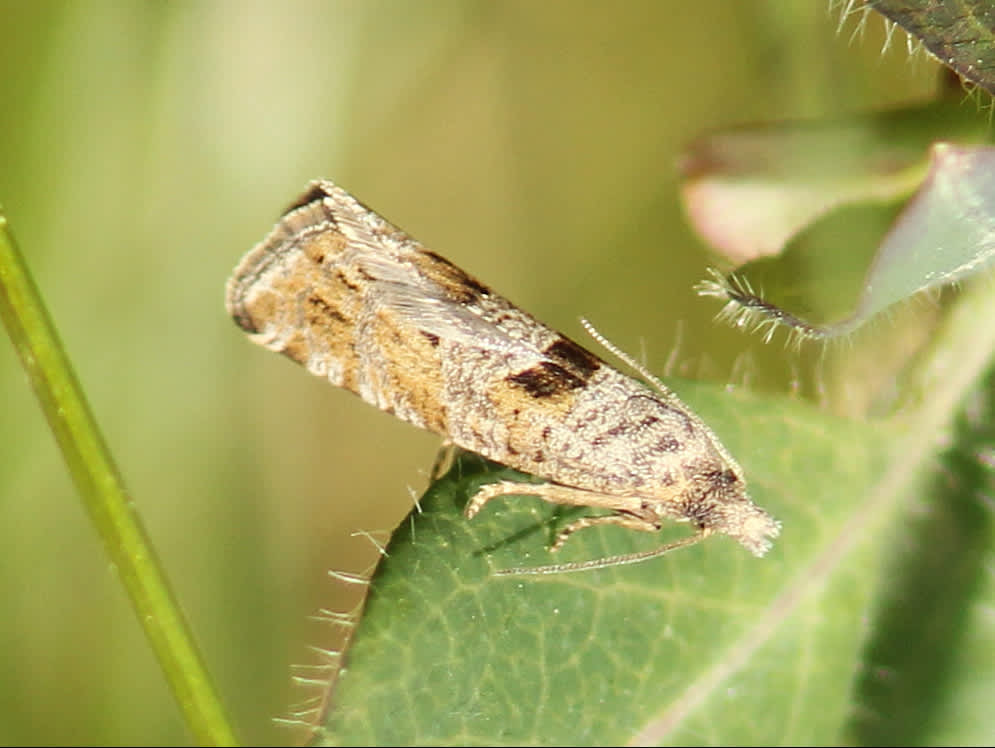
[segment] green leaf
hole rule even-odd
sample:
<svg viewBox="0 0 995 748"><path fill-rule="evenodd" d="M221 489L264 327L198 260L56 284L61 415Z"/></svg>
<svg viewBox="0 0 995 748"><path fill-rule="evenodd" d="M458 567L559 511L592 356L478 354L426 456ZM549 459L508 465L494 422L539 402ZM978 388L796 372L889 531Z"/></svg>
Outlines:
<svg viewBox="0 0 995 748"><path fill-rule="evenodd" d="M333 744L617 744L629 741L656 743L757 743L773 735L788 743L833 741L848 711L849 693L863 638L861 616L873 587L878 532L891 516L902 487L886 480L891 432L831 418L802 403L738 394L698 385L680 390L744 464L755 500L784 522L784 532L767 558L755 559L728 538L713 537L696 546L635 566L545 577L494 577L493 571L514 566L551 563L546 547L555 526L570 515L532 497L492 502L473 522L462 518L461 508L481 483L515 475L476 458L464 458L422 498L421 507L395 534L371 583L367 604L338 683L322 738ZM662 539L612 528L578 532L555 560L570 561L646 549ZM663 531L669 539L688 531L676 526Z"/></svg>
<svg viewBox="0 0 995 748"><path fill-rule="evenodd" d="M699 285L700 292L729 302L721 315L739 326L755 326L772 332L777 323L804 337L826 338L847 335L885 310L924 291L940 288L991 269L995 246L995 148L937 143L931 149L930 167L921 187L899 212L886 206L852 207L816 224L805 236L811 241L782 258L754 262L727 279L715 273L714 280ZM753 287L774 279L775 295L755 293ZM840 245L841 229L862 238ZM845 301L856 297L854 305L846 310ZM818 301L820 297L829 303L820 310ZM884 235L879 241L872 238L877 231Z"/></svg>
<svg viewBox="0 0 995 748"><path fill-rule="evenodd" d="M783 530L769 556L757 560L722 536L643 564L555 576L494 577L495 570L550 562L546 544L567 513L533 498L496 500L470 523L460 511L481 483L514 474L475 458L464 458L426 494L420 508L396 532L370 584L368 601L317 739L327 744L747 744L802 743L877 742L862 717L888 720L888 698L867 685L896 643L909 663L925 657L914 686L902 692L920 706L920 721L878 730L876 736L918 743L977 740L993 727L985 706L995 675L989 647L992 641L991 510L964 512L936 487L949 479L948 468L934 469L956 410L988 367L995 345L994 302L988 288L975 284L952 305L919 367L907 374L907 387L927 394L887 424L843 421L802 402L684 384L677 392L716 432L745 468L754 500L783 521ZM943 563L908 561L908 510L924 506L956 519L966 554L947 553ZM565 562L645 549L663 540L611 527L579 532L561 552ZM901 601L927 568L931 579L950 578L935 600L918 595L922 625L904 626L888 602ZM966 442L958 431L959 451L995 465L991 435ZM968 398L964 416L988 424L987 410ZM974 499L990 503L977 482L965 477L964 488ZM920 685L941 676L944 699ZM931 621L942 621L941 642L930 641ZM932 614L934 602L949 608Z"/></svg>
<svg viewBox="0 0 995 748"><path fill-rule="evenodd" d="M919 507L898 541L879 590L875 625L855 694L859 708L855 710L849 742L867 745L955 745L986 744L991 736L990 697L995 680L990 658L995 646L995 624L990 613L995 603L995 577L989 561L995 544L995 504L995 393L991 376L959 418L953 445L941 456L941 467L925 485Z"/></svg>
<svg viewBox="0 0 995 748"><path fill-rule="evenodd" d="M865 320L892 305L921 291L960 281L973 274L990 269L995 251L995 149L987 147L959 147L946 143L936 143L931 150L930 169L923 186L906 207L879 247L856 314L856 320Z"/></svg>
<svg viewBox="0 0 995 748"><path fill-rule="evenodd" d="M702 136L687 146L679 161L682 180L681 198L692 227L725 259L735 267L756 259L779 255L800 232L834 210L850 205L887 203L909 198L926 176L928 147L938 140L967 144L986 141L987 124L973 106L965 106L961 89L947 87L936 100L881 112L862 113L842 119L776 122L741 127Z"/></svg>
<svg viewBox="0 0 995 748"><path fill-rule="evenodd" d="M932 0L869 0L868 5L902 28L911 36L920 41L929 52L964 79L981 87L990 93L995 93L995 22L991 0L946 0L939 2Z"/></svg>

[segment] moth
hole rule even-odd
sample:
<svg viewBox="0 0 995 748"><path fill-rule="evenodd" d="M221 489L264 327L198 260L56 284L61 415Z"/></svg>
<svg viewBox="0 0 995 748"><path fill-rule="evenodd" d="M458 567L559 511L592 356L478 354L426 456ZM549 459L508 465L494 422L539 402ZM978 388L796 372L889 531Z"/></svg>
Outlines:
<svg viewBox="0 0 995 748"><path fill-rule="evenodd" d="M448 443L545 480L537 484L500 481L484 485L466 506L465 516L472 519L490 500L507 495L533 495L552 503L607 510L569 522L557 535L550 550L558 551L572 534L584 528L612 525L639 531L659 531L667 520L691 523L697 532L689 537L644 552L574 563L505 571L512 573L551 573L624 564L652 558L717 532L733 537L757 557L766 554L781 526L748 498L744 472L703 421L668 388L588 326L591 334L653 386L625 375L566 336L547 327L444 258L432 252L330 181L318 180L290 206L268 236L243 258L227 284L227 310L253 341L303 364L311 373L408 422L441 435Z"/></svg>

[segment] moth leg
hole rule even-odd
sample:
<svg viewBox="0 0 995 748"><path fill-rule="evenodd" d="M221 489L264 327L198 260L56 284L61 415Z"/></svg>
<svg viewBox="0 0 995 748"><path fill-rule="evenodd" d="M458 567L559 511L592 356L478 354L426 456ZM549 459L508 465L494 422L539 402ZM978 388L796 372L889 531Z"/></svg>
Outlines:
<svg viewBox="0 0 995 748"><path fill-rule="evenodd" d="M627 514L612 514L608 515L583 517L570 523L559 532L550 548L550 552L555 552L562 548L568 538L577 531L589 527L607 524L616 525L628 529L650 532L659 531L661 526L659 522Z"/></svg>
<svg viewBox="0 0 995 748"><path fill-rule="evenodd" d="M469 519L475 517L487 502L496 497L506 495L536 496L551 503L577 506L602 507L619 511L639 512L642 504L638 498L607 495L552 483L534 484L511 481L499 481L494 483L483 485L467 504L463 514Z"/></svg>
<svg viewBox="0 0 995 748"><path fill-rule="evenodd" d="M496 497L509 494L528 495L531 487L525 484L511 481L499 481L481 486L476 493L468 502L464 510L464 515L467 519L471 519L478 514L487 502Z"/></svg>

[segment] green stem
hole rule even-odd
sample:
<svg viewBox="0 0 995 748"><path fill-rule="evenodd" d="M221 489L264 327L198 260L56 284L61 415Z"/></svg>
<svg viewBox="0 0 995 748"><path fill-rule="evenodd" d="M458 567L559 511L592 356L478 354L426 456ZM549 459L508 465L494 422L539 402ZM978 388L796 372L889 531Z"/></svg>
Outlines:
<svg viewBox="0 0 995 748"><path fill-rule="evenodd" d="M6 218L0 213L0 315L17 350L85 506L122 581L192 733L200 744L236 745L235 736L190 631L91 412L33 282L9 231Z"/></svg>

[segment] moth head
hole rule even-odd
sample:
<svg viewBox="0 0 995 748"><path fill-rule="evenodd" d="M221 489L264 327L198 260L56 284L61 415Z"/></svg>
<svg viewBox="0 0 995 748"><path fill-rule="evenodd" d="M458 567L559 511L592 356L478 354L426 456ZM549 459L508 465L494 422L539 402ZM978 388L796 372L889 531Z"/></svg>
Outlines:
<svg viewBox="0 0 995 748"><path fill-rule="evenodd" d="M693 487L688 493L685 507L688 518L699 525L705 532L725 534L736 539L756 557L765 555L780 532L780 523L764 510L754 504L747 495L745 482L740 471L726 468L701 472L692 483Z"/></svg>

